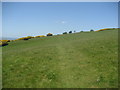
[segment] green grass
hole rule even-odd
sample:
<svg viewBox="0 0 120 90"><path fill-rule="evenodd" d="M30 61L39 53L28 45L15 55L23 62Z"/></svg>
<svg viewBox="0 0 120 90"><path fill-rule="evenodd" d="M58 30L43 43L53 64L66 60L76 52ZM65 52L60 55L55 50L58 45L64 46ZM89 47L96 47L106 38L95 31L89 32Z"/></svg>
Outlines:
<svg viewBox="0 0 120 90"><path fill-rule="evenodd" d="M109 31L93 32L85 32L70 34L63 35L61 36L57 36L38 38L31 39L27 41L19 40L21 41L10 42L8 46L6 46L2 47L3 53L2 52L3 58L3 88L113 88L118 87L118 30L107 30Z"/></svg>

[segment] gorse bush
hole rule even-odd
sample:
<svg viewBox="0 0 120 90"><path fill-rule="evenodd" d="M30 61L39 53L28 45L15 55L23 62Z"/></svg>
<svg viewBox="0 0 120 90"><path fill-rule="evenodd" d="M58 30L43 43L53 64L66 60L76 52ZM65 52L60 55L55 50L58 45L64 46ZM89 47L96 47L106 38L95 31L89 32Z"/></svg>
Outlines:
<svg viewBox="0 0 120 90"><path fill-rule="evenodd" d="M9 44L7 43L11 41L10 40L0 40L0 46L5 46Z"/></svg>
<svg viewBox="0 0 120 90"><path fill-rule="evenodd" d="M37 36L33 37L35 38L45 37L47 36L41 35Z"/></svg>
<svg viewBox="0 0 120 90"><path fill-rule="evenodd" d="M2 42L10 42L10 40L0 40Z"/></svg>
<svg viewBox="0 0 120 90"><path fill-rule="evenodd" d="M39 37L47 37L43 35L42 35Z"/></svg>
<svg viewBox="0 0 120 90"><path fill-rule="evenodd" d="M52 33L48 33L47 36L53 36L53 34Z"/></svg>
<svg viewBox="0 0 120 90"><path fill-rule="evenodd" d="M107 28L98 30L96 31L100 31L111 30L111 28Z"/></svg>
<svg viewBox="0 0 120 90"><path fill-rule="evenodd" d="M21 38L15 39L18 40L24 40L25 37Z"/></svg>
<svg viewBox="0 0 120 90"><path fill-rule="evenodd" d="M35 38L39 38L41 36L35 36Z"/></svg>
<svg viewBox="0 0 120 90"><path fill-rule="evenodd" d="M30 39L35 37L29 36L25 37L29 39Z"/></svg>
<svg viewBox="0 0 120 90"><path fill-rule="evenodd" d="M17 40L28 40L35 37L30 36L26 36L28 37L24 37L16 39Z"/></svg>

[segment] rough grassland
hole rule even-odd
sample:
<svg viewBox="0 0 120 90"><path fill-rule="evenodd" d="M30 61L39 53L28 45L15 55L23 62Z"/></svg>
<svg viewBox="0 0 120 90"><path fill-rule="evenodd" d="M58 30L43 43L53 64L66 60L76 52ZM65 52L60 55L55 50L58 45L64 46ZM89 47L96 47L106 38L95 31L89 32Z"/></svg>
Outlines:
<svg viewBox="0 0 120 90"><path fill-rule="evenodd" d="M27 41L19 40L21 41L10 42L8 46L6 46L2 47L3 63L3 88L113 88L118 87L118 30L107 30L109 31L93 32L84 32L59 36L46 37L33 39Z"/></svg>

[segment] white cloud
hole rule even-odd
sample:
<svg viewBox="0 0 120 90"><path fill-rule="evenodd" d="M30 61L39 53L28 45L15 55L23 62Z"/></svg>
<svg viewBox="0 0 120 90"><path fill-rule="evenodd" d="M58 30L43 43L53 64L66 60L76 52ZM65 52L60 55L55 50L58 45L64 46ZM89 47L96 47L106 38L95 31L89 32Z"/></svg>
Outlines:
<svg viewBox="0 0 120 90"><path fill-rule="evenodd" d="M66 21L62 21L64 20L60 21L56 21L55 23L62 24L66 24L68 22Z"/></svg>
<svg viewBox="0 0 120 90"><path fill-rule="evenodd" d="M62 24L68 23L65 21L61 21Z"/></svg>

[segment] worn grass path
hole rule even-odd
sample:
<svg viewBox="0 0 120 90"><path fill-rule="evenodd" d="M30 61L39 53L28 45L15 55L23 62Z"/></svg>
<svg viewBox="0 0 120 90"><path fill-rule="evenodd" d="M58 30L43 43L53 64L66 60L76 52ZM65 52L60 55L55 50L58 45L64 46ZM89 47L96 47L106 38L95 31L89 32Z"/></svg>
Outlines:
<svg viewBox="0 0 120 90"><path fill-rule="evenodd" d="M100 81L96 81L98 80L100 76L99 72L96 73L96 67L93 66L91 61L89 61L89 58L83 54L80 50L76 50L74 46L68 45L70 46L66 45L62 45L57 47L59 52L58 56L59 60L59 64L57 65L59 73L61 76L62 86L63 88L68 87L72 88L75 87L81 88L86 87L98 88L98 84L99 86ZM72 54L75 53L77 54ZM72 45L74 45L73 43ZM65 56L67 57L64 57Z"/></svg>
<svg viewBox="0 0 120 90"><path fill-rule="evenodd" d="M117 52L118 48L117 34L118 35L117 30L113 30L108 31L99 32L79 33L66 35L49 37L32 39L27 41L22 41L10 42L8 46L3 47L3 54L2 52L3 58L3 87L6 88L114 88L118 86L118 56Z"/></svg>

